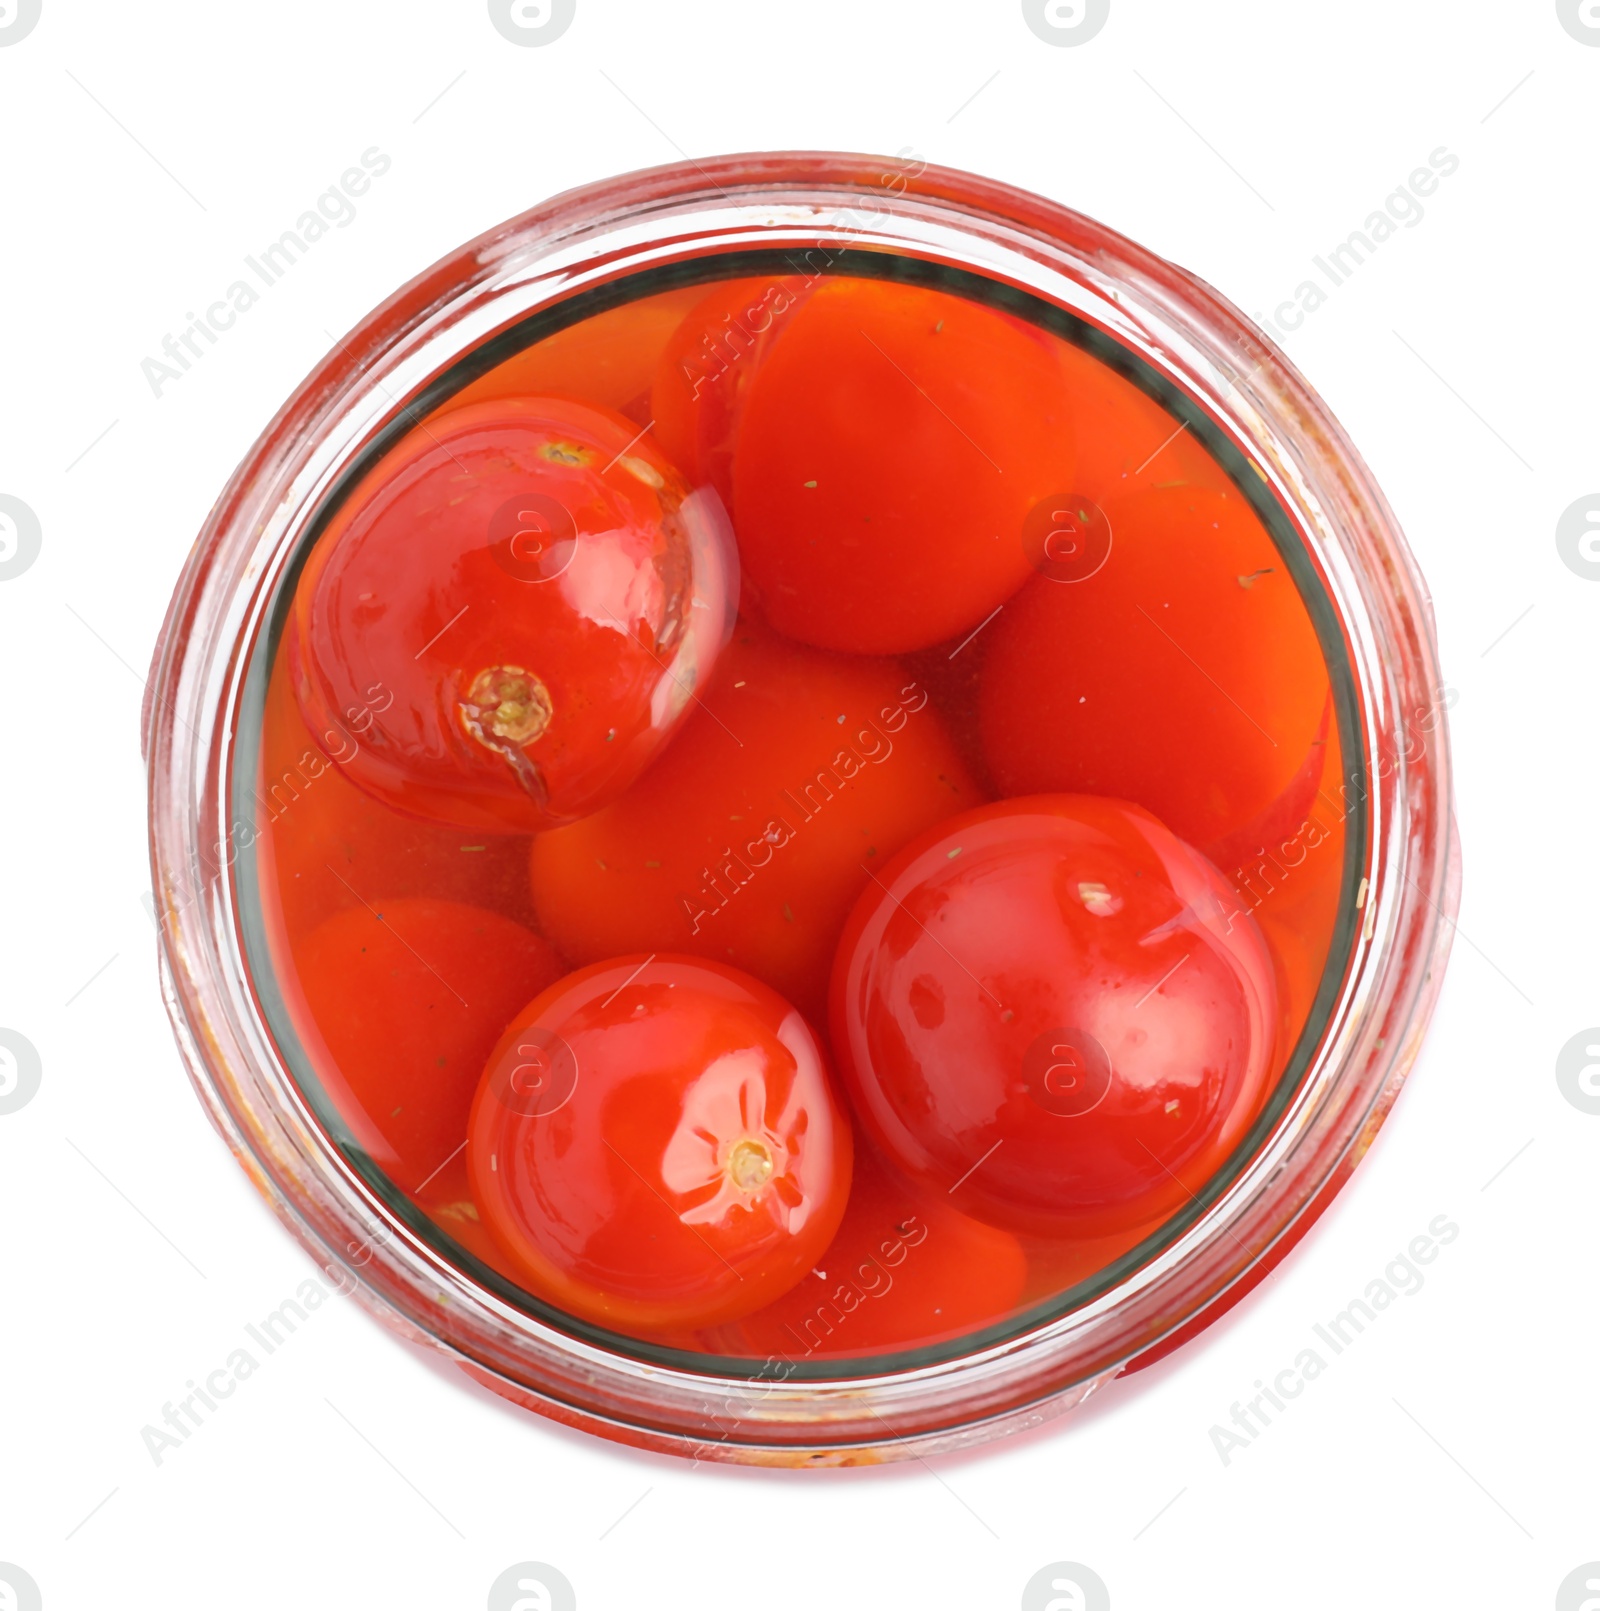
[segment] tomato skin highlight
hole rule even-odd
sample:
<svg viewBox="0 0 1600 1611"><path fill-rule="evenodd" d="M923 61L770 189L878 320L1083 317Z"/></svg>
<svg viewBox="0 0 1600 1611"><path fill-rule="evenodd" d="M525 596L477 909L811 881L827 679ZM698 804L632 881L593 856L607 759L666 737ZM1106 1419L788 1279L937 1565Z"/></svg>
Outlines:
<svg viewBox="0 0 1600 1611"><path fill-rule="evenodd" d="M1074 482L1071 399L1059 358L1044 334L1001 312L924 288L867 281L828 281L789 318L748 385L733 460L733 482L747 599L779 631L816 646L854 653L902 653L950 639L975 627L1032 574L1021 531L1033 505Z"/></svg>
<svg viewBox="0 0 1600 1611"><path fill-rule="evenodd" d="M1239 493L1177 485L1107 502L1113 545L1104 566L1082 582L1061 583L1040 576L1010 602L984 636L987 656L980 702L984 749L997 790L1009 796L1068 791L1126 799L1151 811L1181 837L1228 860L1239 834L1270 816L1313 758L1327 710L1327 672L1315 628L1270 536Z"/></svg>
<svg viewBox="0 0 1600 1611"><path fill-rule="evenodd" d="M1013 1230L1047 1235L1106 1236L1182 1206L1228 1157L1266 1096L1276 1035L1276 990L1266 946L1229 883L1198 854L1138 807L1097 797L1045 796L999 802L942 825L906 848L856 906L841 940L833 987L833 1042L845 1085L868 1132L896 1164L961 1210Z"/></svg>
<svg viewBox="0 0 1600 1611"><path fill-rule="evenodd" d="M733 587L720 512L691 497L676 472L630 421L606 411L559 399L503 399L448 412L406 437L351 496L317 544L299 586L289 633L290 664L303 715L313 734L347 723L362 745L345 770L350 780L397 810L482 831L525 832L577 819L623 791L665 743L724 641Z"/></svg>
<svg viewBox="0 0 1600 1611"><path fill-rule="evenodd" d="M705 1338L714 1351L795 1362L807 1357L881 1353L929 1345L1009 1318L1024 1290L1028 1265L1020 1242L1007 1232L967 1217L903 1181L867 1146L857 1142L849 1203L837 1235L802 1279L773 1304Z"/></svg>
<svg viewBox="0 0 1600 1611"><path fill-rule="evenodd" d="M652 1333L719 1324L761 1307L799 1280L837 1230L849 1189L852 1149L849 1126L833 1096L826 1060L817 1037L794 1008L760 982L729 968L687 956L626 957L577 971L540 995L516 1016L489 1059L472 1109L466 1158L482 1216L533 1292L577 1316L619 1329Z"/></svg>
<svg viewBox="0 0 1600 1611"><path fill-rule="evenodd" d="M895 661L835 657L785 641L761 626L742 622L703 690L702 704L636 790L578 824L535 837L530 853L531 890L540 928L579 964L630 951L673 950L712 957L755 974L820 1022L824 1017L836 935L874 868L921 830L982 800L924 690Z"/></svg>
<svg viewBox="0 0 1600 1611"><path fill-rule="evenodd" d="M564 973L564 962L546 940L506 918L452 901L413 897L345 910L326 920L299 943L294 954L294 978L282 981L299 1034L331 1098L359 1144L398 1186L411 1193L425 1184L461 1145L484 1060L510 1017L531 991L542 989Z"/></svg>

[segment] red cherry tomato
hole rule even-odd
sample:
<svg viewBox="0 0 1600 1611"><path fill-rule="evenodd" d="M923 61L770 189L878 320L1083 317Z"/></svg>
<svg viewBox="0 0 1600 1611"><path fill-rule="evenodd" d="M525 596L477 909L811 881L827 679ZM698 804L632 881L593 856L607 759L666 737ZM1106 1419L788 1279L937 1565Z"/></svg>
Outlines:
<svg viewBox="0 0 1600 1611"><path fill-rule="evenodd" d="M439 407L440 414L478 403L508 397L567 397L637 417L636 429L653 418L648 410L649 394L661 353L703 291L698 287L653 294L591 316L542 339L491 369ZM671 451L666 453L669 462L679 463Z"/></svg>
<svg viewBox="0 0 1600 1611"><path fill-rule="evenodd" d="M1084 349L1062 341L1061 359L1071 393L1076 464L1072 487L1054 489L1061 492L1073 491L1100 504L1141 491L1177 485L1197 486L1221 492L1232 484L1215 459L1180 422L1142 389Z"/></svg>
<svg viewBox="0 0 1600 1611"><path fill-rule="evenodd" d="M1080 582L1034 579L989 628L981 705L985 749L995 782L1002 793L1086 792L1128 799L1150 810L1182 837L1225 856L1224 841L1271 815L1272 804L1320 768L1319 738L1328 696L1328 675L1311 619L1266 529L1238 494L1175 486L1107 503L1112 547L1102 566Z"/></svg>
<svg viewBox="0 0 1600 1611"><path fill-rule="evenodd" d="M301 708L314 734L345 725L362 743L346 774L374 797L415 815L486 831L529 831L582 817L625 789L664 744L723 641L728 581L715 513L686 498L680 477L628 420L582 404L554 399L506 399L446 413L410 434L356 490L318 543L298 587L289 645Z"/></svg>
<svg viewBox="0 0 1600 1611"><path fill-rule="evenodd" d="M524 1275L517 1261L509 1255L488 1228L472 1194L465 1155L458 1155L416 1198L418 1204L438 1228L482 1262L514 1284L520 1284ZM704 1352L704 1346L693 1332L652 1331L649 1340L659 1345L694 1352Z"/></svg>
<svg viewBox="0 0 1600 1611"><path fill-rule="evenodd" d="M492 1234L473 1197L465 1152L459 1154L417 1197L417 1201L437 1227L481 1261L516 1285L523 1282L523 1270ZM653 1331L648 1339L658 1345L703 1353L704 1346L693 1332Z"/></svg>
<svg viewBox="0 0 1600 1611"><path fill-rule="evenodd" d="M464 1151L460 1151L415 1196L415 1200L437 1227L487 1265L515 1283L518 1279L518 1269L489 1231L472 1193Z"/></svg>
<svg viewBox="0 0 1600 1611"><path fill-rule="evenodd" d="M529 1289L576 1316L629 1331L709 1326L760 1308L800 1279L837 1230L849 1187L852 1137L832 1094L821 1046L798 1012L763 984L731 969L687 957L625 957L576 972L535 999L513 1021L487 1063L470 1119L468 1158L476 1199L493 1233L518 1263Z"/></svg>
<svg viewBox="0 0 1600 1611"><path fill-rule="evenodd" d="M428 1182L465 1141L468 1116L485 1059L519 1005L560 976L565 965L550 945L534 933L496 914L442 900L413 897L340 912L304 938L294 953L293 976L282 978L297 1029L319 1079L358 1143L400 1188L412 1193Z"/></svg>
<svg viewBox="0 0 1600 1611"><path fill-rule="evenodd" d="M860 1355L927 1346L1010 1317L1022 1293L1028 1269L1020 1242L1008 1233L957 1213L936 1195L924 1194L900 1180L866 1146L857 1146L849 1202L837 1235L801 1281L772 1305L706 1338L715 1352L797 1361L810 1356Z"/></svg>
<svg viewBox="0 0 1600 1611"><path fill-rule="evenodd" d="M841 940L833 994L833 1036L845 1083L867 1128L892 1159L962 1210L1007 1227L1050 1234L1105 1235L1179 1207L1209 1179L1239 1140L1267 1092L1275 1037L1276 1001L1271 965L1258 931L1222 875L1146 813L1121 801L1049 795L1001 802L942 825L905 850L856 906Z"/></svg>
<svg viewBox="0 0 1600 1611"><path fill-rule="evenodd" d="M873 869L920 830L981 800L925 693L894 662L829 656L741 624L703 691L703 705L637 788L585 821L533 839L530 883L540 927L580 964L631 951L688 951L740 966L821 1021L837 932Z"/></svg>
<svg viewBox="0 0 1600 1611"><path fill-rule="evenodd" d="M945 640L976 627L1032 574L1022 529L1037 502L1074 484L1071 400L1055 339L1000 312L954 296L911 286L848 280L824 283L789 318L749 385L734 455L734 498L747 591L773 626L804 642L855 653L899 653Z"/></svg>
<svg viewBox="0 0 1600 1611"><path fill-rule="evenodd" d="M314 741L303 721L280 659L266 698L257 798L261 806L256 853L269 930L277 944L292 944L332 914L406 896L428 895L520 918L531 914L526 891L526 842L522 838L469 832L419 821L392 811L346 781L343 767L360 752L361 742L347 724L328 728Z"/></svg>
<svg viewBox="0 0 1600 1611"><path fill-rule="evenodd" d="M687 312L662 353L652 389L651 408L657 442L669 459L681 469L692 485L711 484L732 509L732 458L738 423L751 382L777 336L810 292L806 281L798 276L767 276L719 283Z"/></svg>
<svg viewBox="0 0 1600 1611"><path fill-rule="evenodd" d="M1262 854L1284 853L1284 849L1304 833L1326 770L1325 763L1331 748L1337 753L1337 744L1331 741L1333 715L1331 697L1324 704L1323 717L1299 770L1291 777L1283 790L1252 818L1203 846L1208 859L1237 879Z"/></svg>

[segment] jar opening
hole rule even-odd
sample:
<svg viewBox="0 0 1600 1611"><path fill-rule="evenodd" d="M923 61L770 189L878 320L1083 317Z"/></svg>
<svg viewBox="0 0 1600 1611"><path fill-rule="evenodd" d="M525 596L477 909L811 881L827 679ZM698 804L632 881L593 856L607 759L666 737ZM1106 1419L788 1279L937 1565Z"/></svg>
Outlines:
<svg viewBox="0 0 1600 1611"><path fill-rule="evenodd" d="M1342 619L1295 521L1260 470L1201 401L1108 330L1013 283L932 258L842 244L812 251L742 250L685 258L577 292L511 324L437 374L378 433L329 490L282 571L251 658L237 715L231 786L233 818L258 828L233 867L239 926L252 984L279 1054L322 1129L384 1209L431 1251L510 1309L617 1354L682 1370L761 1381L781 1356L789 1383L897 1373L962 1357L1041 1328L1103 1297L1200 1223L1273 1134L1313 1067L1364 924L1370 826L1361 698ZM1091 600L1138 544L1122 499L1135 496L1230 510L1257 542L1226 582L1246 607L1276 597L1317 656L1314 708L1292 731L1255 713L1178 624L1186 598L1150 592L1117 631L1143 633L1143 650L1120 673L1145 677L1145 709L1186 699L1254 732L1271 790L1253 811L1208 802L1236 779L1202 769L1164 782L1193 806L1192 833L1238 897L1217 923L1248 925L1264 937L1280 999L1271 1079L1215 1167L1182 1188L1154 1222L1071 1236L1018 1228L1023 1270L1005 1309L889 1346L850 1348L848 1314L918 1258L902 1207L891 1204L871 1267L813 1273L816 1321L785 1319L790 1345L742 1317L688 1335L678 1326L609 1327L535 1293L502 1254L453 1157L407 1175L390 1143L408 1115L367 1111L327 1045L334 1035L311 1002L318 959L302 942L341 912L407 937L395 908L427 900L485 902L507 926L526 922L566 950L548 915L560 902L545 887L528 894L528 842L491 819L430 838L370 798L361 821L398 842L418 875L412 887L363 888L362 846L321 816L328 794L349 787L339 772L341 751L360 748L388 689L373 686L366 706L333 712L334 732L309 732L291 649L293 612L317 544L369 477L456 412L542 386L618 412L648 434L661 428L634 384L639 343L655 342L653 374L666 342L718 287L747 285L755 292L683 350L685 387L739 390L780 318L765 287L895 287L1004 317L1065 362L1087 367L1149 430L1139 463L1128 442L1122 487L1064 485L1035 500L1008 540L1026 560L1029 585ZM504 660L465 669L472 683L457 724L471 743L506 760L521 790L544 810L555 786L524 758L561 709L542 664L507 646ZM1019 1091L1061 1125L1079 1122L1105 1097L1111 1060L1090 1028L1050 1025L1022 1051ZM995 667L983 624L893 656L933 709L968 708ZM714 925L757 881L789 822L731 826L728 852L681 893L692 923ZM574 555L568 512L509 507L494 562L517 585L536 588L567 574ZM584 1074L571 1046L516 1046L506 1085L517 1111L558 1121ZM922 718L912 699L872 727L843 726L834 780L852 764L867 774ZM740 1134L723 1165L735 1197L781 1190L785 1164L764 1133ZM925 423L967 475L1002 446L977 440L931 395ZM1088 922L1119 923L1130 895L1109 876L1076 879L1068 896ZM834 787L797 773L790 797L807 820L833 808ZM615 460L639 488L664 474L637 438ZM651 656L681 655L693 636L675 624L650 643ZM995 764L980 734L950 740L973 769ZM490 987L439 966L442 987L464 999ZM964 397L983 392L982 369L953 367ZM707 484L730 473L705 443ZM931 986L912 1011L944 1011ZM1181 1123L1186 1097L1175 1091L1166 1107ZM861 846L865 889L877 847ZM754 951L718 959L749 968Z"/></svg>

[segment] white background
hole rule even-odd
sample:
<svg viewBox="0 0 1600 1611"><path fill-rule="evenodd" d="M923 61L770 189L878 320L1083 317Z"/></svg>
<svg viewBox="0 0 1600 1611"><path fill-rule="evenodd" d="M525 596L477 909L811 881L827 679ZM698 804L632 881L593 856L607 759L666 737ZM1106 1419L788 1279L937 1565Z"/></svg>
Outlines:
<svg viewBox="0 0 1600 1611"><path fill-rule="evenodd" d="M0 58L0 486L40 517L42 555L0 592L0 1021L38 1046L44 1083L25 1109L0 1117L0 1555L37 1579L45 1607L482 1607L492 1579L519 1559L558 1564L586 1611L641 1607L1013 1607L1038 1567L1067 1558L1093 1566L1117 1607L1552 1606L1569 1571L1599 1557L1596 1228L1600 1120L1563 1101L1553 1074L1559 1048L1600 1016L1595 939L1599 584L1562 566L1553 537L1560 512L1600 488L1596 396L1600 55L1563 32L1552 0L1112 1L1109 25L1080 49L1037 40L1014 0L579 1L575 25L549 48L516 48L493 30L483 2L239 5L44 0L41 24ZM1441 145L1461 168L1284 346L1338 413L1385 487L1432 587L1452 716L1466 887L1453 965L1423 1059L1357 1181L1271 1282L1178 1357L1054 1426L968 1457L873 1471L773 1474L641 1456L514 1411L393 1339L346 1299L328 1303L159 1468L139 1435L312 1272L211 1131L182 1073L157 994L138 734L141 678L188 544L236 461L322 351L392 289L458 243L558 190L638 167L733 150L823 146L893 154L904 148L1066 201L1193 269L1253 313L1276 306ZM139 367L374 144L394 159L349 227L333 231L158 400ZM1208 1435L1441 1213L1462 1228L1426 1276L1228 1466Z"/></svg>

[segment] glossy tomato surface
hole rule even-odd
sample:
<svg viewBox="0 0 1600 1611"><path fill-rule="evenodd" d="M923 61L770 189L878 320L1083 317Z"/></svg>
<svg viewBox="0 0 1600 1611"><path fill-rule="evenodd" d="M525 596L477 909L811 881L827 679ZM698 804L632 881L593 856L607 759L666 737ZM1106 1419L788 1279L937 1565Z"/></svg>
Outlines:
<svg viewBox="0 0 1600 1611"><path fill-rule="evenodd" d="M289 629L291 665L303 714L314 735L341 724L359 728L363 748L344 770L351 781L388 804L418 816L487 831L527 831L582 817L624 790L666 742L724 639L731 583L720 513L691 499L676 472L629 419L567 400L512 398L447 412L405 438L356 490L321 537L302 576Z"/></svg>
<svg viewBox="0 0 1600 1611"><path fill-rule="evenodd" d="M930 1194L903 1181L867 1146L857 1146L849 1204L837 1234L805 1276L776 1302L706 1338L716 1351L797 1362L810 1357L871 1354L927 1345L1010 1319L1023 1292L1028 1263L1016 1237L954 1211L943 1194Z"/></svg>
<svg viewBox="0 0 1600 1611"><path fill-rule="evenodd" d="M1274 1054L1276 1003L1271 963L1255 924L1219 872L1146 812L1120 802L1076 795L1002 801L940 826L904 850L856 906L842 938L834 981L832 1040L862 1123L895 1162L965 1212L1008 1227L1052 1234L1104 1235L1176 1208L1195 1194L1233 1150L1265 1097Z"/></svg>
<svg viewBox="0 0 1600 1611"><path fill-rule="evenodd" d="M340 912L309 933L295 950L294 967L300 1035L360 1145L398 1186L410 1192L427 1184L461 1148L482 1068L506 1023L529 996L561 977L565 963L544 939L502 916L450 901L415 896Z"/></svg>
<svg viewBox="0 0 1600 1611"><path fill-rule="evenodd" d="M1074 483L1071 400L1056 344L1037 329L982 305L925 288L861 280L822 283L788 319L748 384L733 459L733 485L747 597L771 624L792 637L826 648L859 653L898 653L922 648L970 630L1010 597L1032 572L1022 531L1037 502Z"/></svg>
<svg viewBox="0 0 1600 1611"><path fill-rule="evenodd" d="M529 1289L577 1316L628 1331L654 1332L716 1324L758 1309L795 1284L834 1237L849 1191L852 1146L849 1126L835 1100L822 1047L799 1013L757 979L692 957L630 956L580 970L539 996L515 1017L487 1064L470 1119L468 1161L476 1201L491 1231L518 1266Z"/></svg>
<svg viewBox="0 0 1600 1611"><path fill-rule="evenodd" d="M786 641L758 626L742 622L704 689L702 705L636 789L581 823L536 837L531 849L531 887L540 925L578 963L632 951L675 950L713 957L752 972L821 1021L837 935L854 900L890 855L923 829L982 800L923 687L893 660L830 655Z"/></svg>
<svg viewBox="0 0 1600 1611"><path fill-rule="evenodd" d="M1151 811L1182 837L1231 861L1256 847L1243 843L1249 830L1293 832L1307 809L1320 771L1328 698L1328 676L1315 630L1293 579L1260 519L1239 494L1185 485L1145 491L1106 502L1110 550L1094 573L1073 581L1037 576L987 629L981 706L984 748L996 786L1004 795L1079 791L1127 799Z"/></svg>

